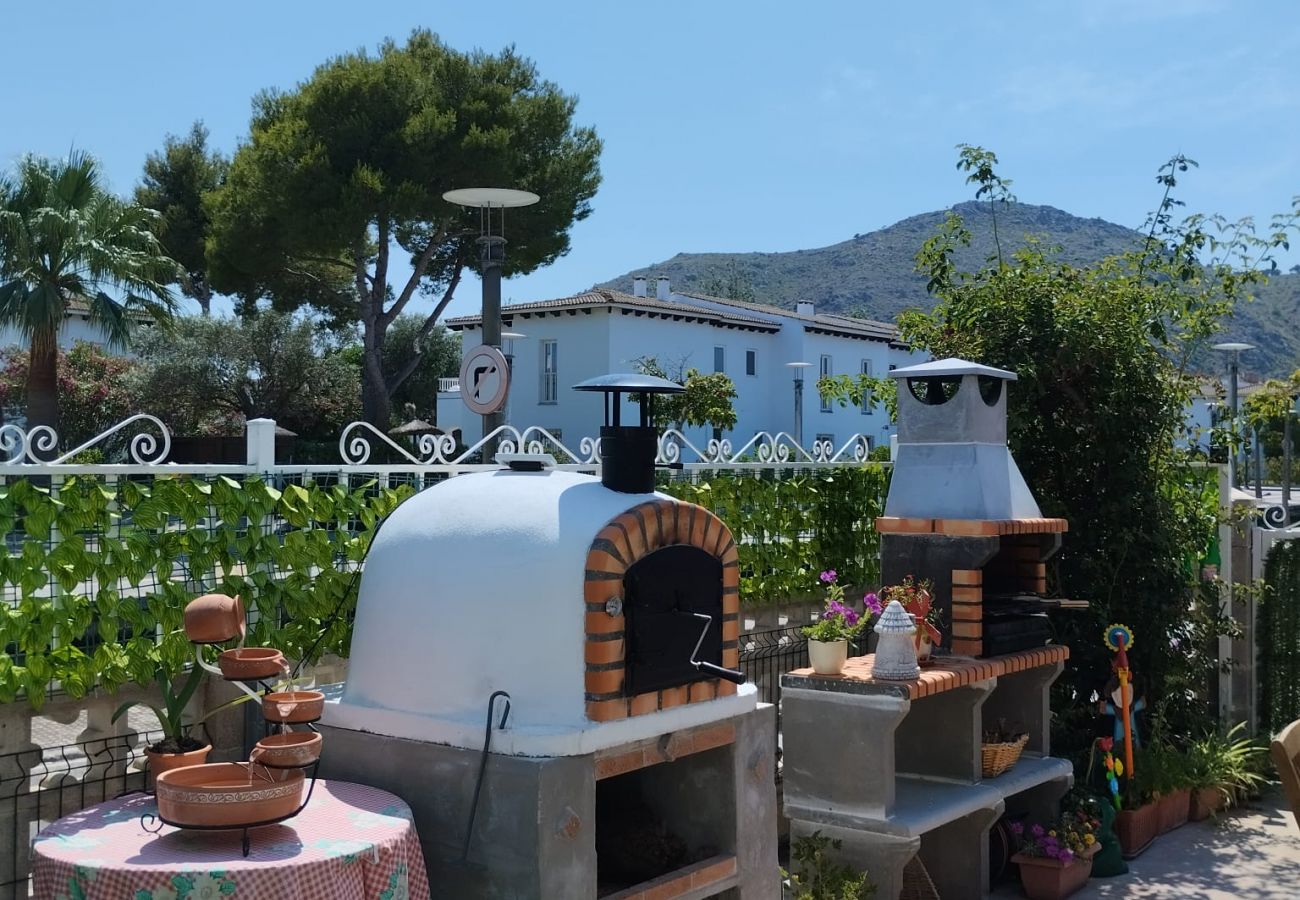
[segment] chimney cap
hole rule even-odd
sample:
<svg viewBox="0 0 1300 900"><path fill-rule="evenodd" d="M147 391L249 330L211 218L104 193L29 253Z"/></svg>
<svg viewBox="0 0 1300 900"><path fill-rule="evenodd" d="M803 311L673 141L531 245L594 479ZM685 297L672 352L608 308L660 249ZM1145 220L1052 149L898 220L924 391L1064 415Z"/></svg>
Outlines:
<svg viewBox="0 0 1300 900"><path fill-rule="evenodd" d="M657 376L634 373L613 373L589 379L572 386L574 390L607 393L620 393L624 392L672 394L683 393L686 389L681 385Z"/></svg>
<svg viewBox="0 0 1300 900"><path fill-rule="evenodd" d="M952 357L941 360L937 360L902 368L891 369L887 374L891 377L902 378L917 378L951 376L958 376L970 374L1000 378L1010 381L1016 381L1019 377L1013 372L988 366L957 358Z"/></svg>

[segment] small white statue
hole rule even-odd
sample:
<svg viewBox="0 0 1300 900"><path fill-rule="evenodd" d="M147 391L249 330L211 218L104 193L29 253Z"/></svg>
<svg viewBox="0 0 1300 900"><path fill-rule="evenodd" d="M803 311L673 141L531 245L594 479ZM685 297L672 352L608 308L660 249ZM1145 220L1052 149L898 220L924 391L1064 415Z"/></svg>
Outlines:
<svg viewBox="0 0 1300 900"><path fill-rule="evenodd" d="M919 677L920 669L917 659L914 637L916 626L912 618L895 599L888 604L874 628L879 637L875 653L872 673L875 678L893 680L913 680Z"/></svg>

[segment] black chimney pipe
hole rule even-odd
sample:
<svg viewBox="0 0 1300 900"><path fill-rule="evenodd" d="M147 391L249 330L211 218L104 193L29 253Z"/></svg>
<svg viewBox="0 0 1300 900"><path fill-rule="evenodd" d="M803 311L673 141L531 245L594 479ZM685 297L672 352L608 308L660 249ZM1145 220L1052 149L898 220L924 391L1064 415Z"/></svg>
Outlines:
<svg viewBox="0 0 1300 900"><path fill-rule="evenodd" d="M648 493L654 490L655 464L658 448L658 431L654 426L654 395L659 394L675 394L684 392L683 386L659 377L639 374L612 374L588 380L574 386L574 390L603 393L605 422L600 432L601 481L606 488L622 493ZM637 426L621 424L622 394L633 395L639 403L640 422Z"/></svg>

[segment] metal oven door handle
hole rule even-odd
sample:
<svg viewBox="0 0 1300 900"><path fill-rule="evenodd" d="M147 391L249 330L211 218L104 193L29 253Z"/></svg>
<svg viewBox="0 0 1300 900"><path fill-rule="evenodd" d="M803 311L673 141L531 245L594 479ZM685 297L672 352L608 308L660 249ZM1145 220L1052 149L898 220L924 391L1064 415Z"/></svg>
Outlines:
<svg viewBox="0 0 1300 900"><path fill-rule="evenodd" d="M704 620L704 627L692 653L689 662L698 670L725 679L739 685L744 684L747 679L745 673L727 668L705 661L697 660L698 653L713 621L711 616L701 613L691 613L695 618Z"/></svg>

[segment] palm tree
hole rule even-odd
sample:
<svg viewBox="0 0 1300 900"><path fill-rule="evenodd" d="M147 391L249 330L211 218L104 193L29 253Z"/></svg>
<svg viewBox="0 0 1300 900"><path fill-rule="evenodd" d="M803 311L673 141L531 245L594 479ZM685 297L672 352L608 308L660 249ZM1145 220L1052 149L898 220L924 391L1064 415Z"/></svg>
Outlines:
<svg viewBox="0 0 1300 900"><path fill-rule="evenodd" d="M154 232L157 213L123 201L105 189L98 163L86 153L72 152L65 162L27 156L20 161L14 179L0 179L0 324L15 325L30 343L27 401L27 427L58 425L57 365L59 332L71 303L83 304L110 344L123 345L139 312L146 313L160 323L168 319L175 305L168 285L179 280L179 265L164 254Z"/></svg>

